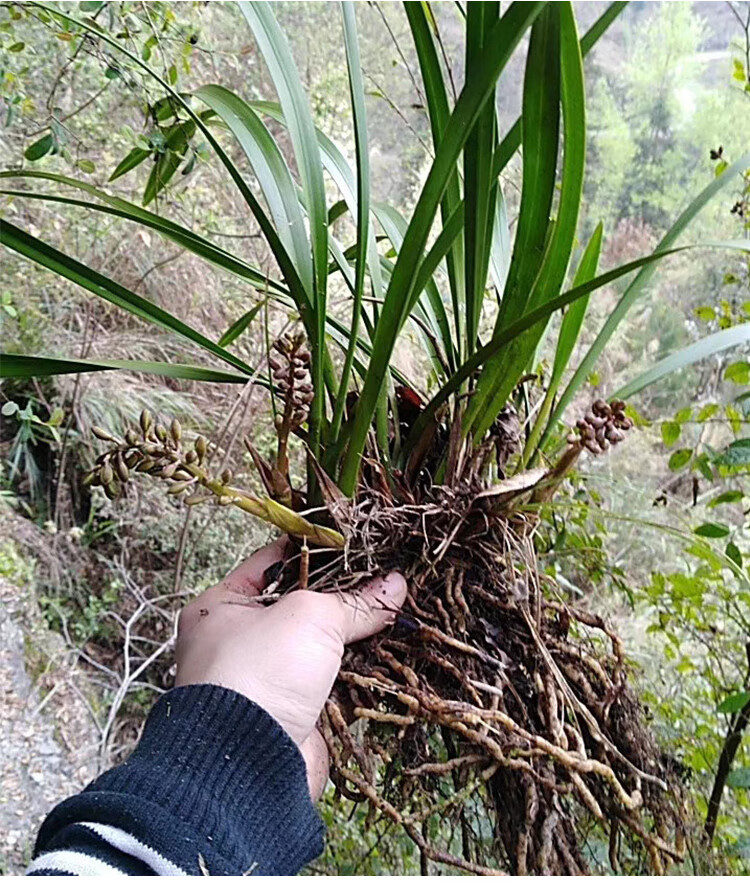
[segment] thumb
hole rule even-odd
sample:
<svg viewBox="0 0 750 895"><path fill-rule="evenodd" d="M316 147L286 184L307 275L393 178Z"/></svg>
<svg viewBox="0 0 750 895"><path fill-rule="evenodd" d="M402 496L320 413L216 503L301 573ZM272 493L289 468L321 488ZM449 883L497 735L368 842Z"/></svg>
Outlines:
<svg viewBox="0 0 750 895"><path fill-rule="evenodd" d="M403 576L397 572L392 572L385 577L374 579L355 591L343 596L343 636L345 643L351 643L376 634L395 621L396 615L403 605L407 595L407 584Z"/></svg>

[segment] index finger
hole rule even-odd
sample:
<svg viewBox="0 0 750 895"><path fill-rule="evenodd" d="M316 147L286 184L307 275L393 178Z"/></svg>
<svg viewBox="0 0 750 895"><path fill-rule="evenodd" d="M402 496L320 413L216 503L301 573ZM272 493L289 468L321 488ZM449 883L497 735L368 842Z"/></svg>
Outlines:
<svg viewBox="0 0 750 895"><path fill-rule="evenodd" d="M260 549L226 576L222 584L233 591L249 596L255 596L261 593L265 584L264 575L267 568L283 559L288 540L285 535L270 544Z"/></svg>

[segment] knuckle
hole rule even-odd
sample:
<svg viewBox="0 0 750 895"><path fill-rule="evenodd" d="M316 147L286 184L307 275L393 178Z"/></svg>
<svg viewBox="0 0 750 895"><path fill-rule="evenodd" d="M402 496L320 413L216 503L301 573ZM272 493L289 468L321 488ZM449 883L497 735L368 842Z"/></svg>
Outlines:
<svg viewBox="0 0 750 895"><path fill-rule="evenodd" d="M306 590L297 590L292 592L285 597L288 607L314 621L324 624L338 624L343 614L343 609L341 601L337 595L329 593Z"/></svg>
<svg viewBox="0 0 750 895"><path fill-rule="evenodd" d="M324 595L308 590L296 590L287 595L285 599L289 607L306 614L314 614L319 611L321 603L321 599Z"/></svg>

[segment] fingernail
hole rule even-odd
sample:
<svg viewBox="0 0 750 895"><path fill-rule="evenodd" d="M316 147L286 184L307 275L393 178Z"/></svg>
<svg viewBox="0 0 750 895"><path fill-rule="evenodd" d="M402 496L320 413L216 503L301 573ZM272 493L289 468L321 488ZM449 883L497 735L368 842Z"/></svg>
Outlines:
<svg viewBox="0 0 750 895"><path fill-rule="evenodd" d="M391 571L383 580L386 592L385 596L389 604L396 608L400 607L404 601L407 593L407 584L405 578L398 571Z"/></svg>

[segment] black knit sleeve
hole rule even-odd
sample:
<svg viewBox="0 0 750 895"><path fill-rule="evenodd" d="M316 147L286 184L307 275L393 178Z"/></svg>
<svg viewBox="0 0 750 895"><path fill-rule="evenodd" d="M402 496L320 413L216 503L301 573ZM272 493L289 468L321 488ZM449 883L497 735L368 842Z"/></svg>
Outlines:
<svg viewBox="0 0 750 895"><path fill-rule="evenodd" d="M323 827L310 798L304 762L297 746L265 711L236 692L208 684L178 688L161 697L147 719L141 741L129 759L96 779L87 789L57 806L43 823L28 875L291 875L322 851Z"/></svg>

